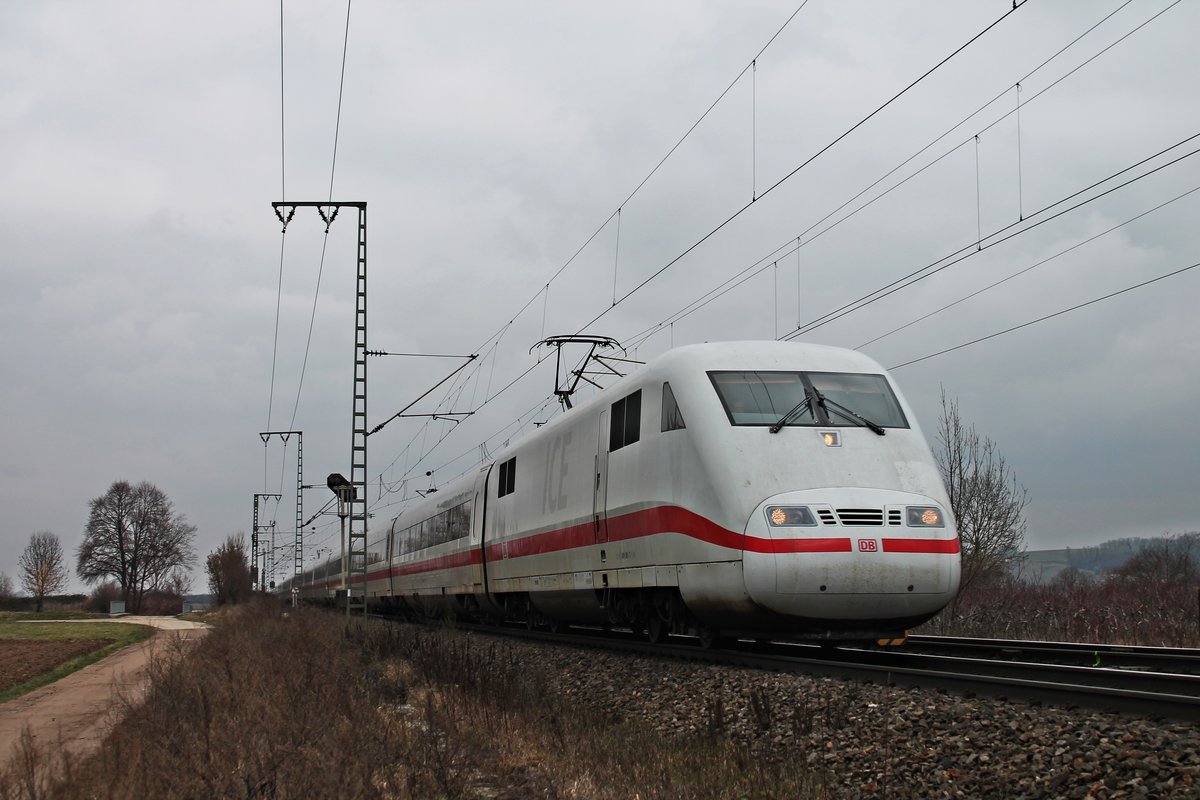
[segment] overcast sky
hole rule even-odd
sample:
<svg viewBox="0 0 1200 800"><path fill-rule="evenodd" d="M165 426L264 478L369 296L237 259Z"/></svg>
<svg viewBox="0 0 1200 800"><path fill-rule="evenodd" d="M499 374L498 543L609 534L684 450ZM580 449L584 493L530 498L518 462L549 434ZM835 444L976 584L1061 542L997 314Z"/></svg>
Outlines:
<svg viewBox="0 0 1200 800"><path fill-rule="evenodd" d="M279 6L268 3L7 2L0 6L0 330L0 502L0 570L15 577L18 554L35 530L56 532L73 562L92 500L118 479L155 482L197 528L198 563L230 533L250 530L254 492L283 493L284 504L263 503L283 542L294 527L295 443L262 445L261 430L303 429L305 481L349 470L355 239L353 208L333 222L317 294L324 228L313 209L300 209L283 237L271 201L328 199L332 171L334 200L368 202L370 346L381 350L482 356L413 411L478 411L465 422L398 419L370 440L371 503L380 517L394 513L405 496L453 477L552 414L553 362L528 351L543 336L581 331L615 337L642 361L680 343L787 336L803 324L801 340L860 348L890 368L1200 263L1200 165L1200 138L1134 166L1200 132L1199 3L1159 0L1048 2L904 3L828 0L786 3L357 2L352 5L335 172L332 167L346 8L335 3L285 2L282 127ZM1082 546L1121 536L1199 530L1200 268L893 373L932 437L943 386L969 422L998 443L1030 497L1028 547ZM398 411L460 364L456 359L375 358L370 361L370 425ZM814 329L808 323L953 254L970 255L925 280ZM838 138L991 24L996 26L843 139ZM752 266L746 280L687 317L675 313ZM309 552L336 544L334 516L315 520ZM1027 268L1028 272L881 339L876 338ZM712 110L642 187L633 192L710 106ZM305 493L306 517L327 501L324 488ZM315 323L299 394L310 317Z"/></svg>

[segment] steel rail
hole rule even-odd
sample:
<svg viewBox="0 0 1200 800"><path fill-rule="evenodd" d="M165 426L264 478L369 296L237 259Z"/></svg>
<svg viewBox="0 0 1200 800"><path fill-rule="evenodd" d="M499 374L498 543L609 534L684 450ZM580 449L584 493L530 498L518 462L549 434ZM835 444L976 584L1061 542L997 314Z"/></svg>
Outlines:
<svg viewBox="0 0 1200 800"><path fill-rule="evenodd" d="M933 636L909 636L905 646L906 651L1015 660L1044 660L1088 666L1146 670L1182 674L1200 674L1200 649L1102 644Z"/></svg>
<svg viewBox="0 0 1200 800"><path fill-rule="evenodd" d="M1145 716L1200 722L1200 676L979 658L971 658L851 648L825 648L809 644L737 641L724 648L705 649L696 645L692 637L670 636L665 644L653 645L627 631L607 631L589 628L572 628L558 633L505 626L461 625L462 629L564 645L609 649L637 654L767 670L852 679L892 686L943 690L967 696L980 695L1067 707L1084 707Z"/></svg>

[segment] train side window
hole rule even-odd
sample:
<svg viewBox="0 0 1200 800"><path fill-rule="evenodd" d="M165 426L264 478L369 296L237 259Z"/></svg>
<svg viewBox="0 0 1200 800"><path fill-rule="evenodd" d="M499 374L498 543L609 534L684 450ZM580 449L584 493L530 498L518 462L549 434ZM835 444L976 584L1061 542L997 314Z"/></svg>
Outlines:
<svg viewBox="0 0 1200 800"><path fill-rule="evenodd" d="M614 451L636 442L640 439L641 389L612 404L610 431L610 452Z"/></svg>
<svg viewBox="0 0 1200 800"><path fill-rule="evenodd" d="M663 386L661 428L662 432L687 428L669 382L664 382Z"/></svg>
<svg viewBox="0 0 1200 800"><path fill-rule="evenodd" d="M640 437L640 420L641 416L640 409L641 391L639 390L626 397L625 426L624 446L637 442Z"/></svg>
<svg viewBox="0 0 1200 800"><path fill-rule="evenodd" d="M610 438L609 451L613 452L624 446L624 440L625 399L622 399L612 404L610 419Z"/></svg>
<svg viewBox="0 0 1200 800"><path fill-rule="evenodd" d="M467 537L470 532L470 521L472 505L472 501L469 500L450 510L451 520L451 530L450 534L452 539L457 539Z"/></svg>
<svg viewBox="0 0 1200 800"><path fill-rule="evenodd" d="M515 491L515 457L514 457L500 464L498 487L498 497L503 497Z"/></svg>

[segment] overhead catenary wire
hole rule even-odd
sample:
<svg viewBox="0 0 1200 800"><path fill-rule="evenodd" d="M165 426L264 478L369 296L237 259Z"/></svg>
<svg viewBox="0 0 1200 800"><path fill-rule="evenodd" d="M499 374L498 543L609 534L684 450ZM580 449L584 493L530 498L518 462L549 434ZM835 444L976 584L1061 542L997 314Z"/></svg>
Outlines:
<svg viewBox="0 0 1200 800"><path fill-rule="evenodd" d="M280 0L279 24L280 34L280 102L281 202L286 201L286 127L285 12L284 0ZM270 430L273 414L274 390L278 361L278 349L283 276L285 261L286 231L287 225L285 221L281 234L272 356L272 361L266 430ZM328 225L323 243L310 323L297 387L297 391L289 428L294 429L307 366L328 238ZM346 18L333 150L329 194L331 201L336 171L337 144L339 135L349 30L351 0L347 0ZM286 470L288 442L285 438L279 485L281 494ZM264 487L266 486L268 463L266 444L264 440Z"/></svg>
<svg viewBox="0 0 1200 800"><path fill-rule="evenodd" d="M985 250L1003 243L1158 172L1198 153L1200 149L1193 150L1108 189L1044 218L1019 228L1039 216L1162 156L1200 137L1200 133L1196 133L1164 149L1044 207L1020 220L1004 226L984 237L985 242L978 248L973 244L957 249L951 253L811 321L800 329L785 336L785 340L794 339L844 317L961 262Z"/></svg>
<svg viewBox="0 0 1200 800"><path fill-rule="evenodd" d="M486 451L488 443L511 438L515 433L508 432L514 427L520 430L533 418L542 414L548 407L556 404L557 398L552 394L544 397L516 418L488 437L484 442L474 445L428 471L436 475L463 459L478 453L481 443ZM411 479L412 475L406 475L394 481L371 507L373 510L385 508L413 498L407 498L382 504L382 499L398 490L401 484ZM487 458L474 458L469 466L447 480L452 480L466 474L472 470Z"/></svg>
<svg viewBox="0 0 1200 800"><path fill-rule="evenodd" d="M282 283L286 237L286 224L281 233L277 294L275 314L271 371L269 389L268 411L266 429L270 431L273 409L273 399L277 362L280 313L281 309ZM280 108L281 200L286 199L286 139L284 47L284 0L280 0L280 43L279 47L280 59ZM264 442L264 462L263 489L267 488L267 479L268 461L266 451L266 442Z"/></svg>
<svg viewBox="0 0 1200 800"><path fill-rule="evenodd" d="M906 86L853 125L774 182L753 200L739 208L672 259L647 277L608 308L603 310L576 331L582 332L664 273L740 216L747 210L794 176L879 114L897 100L1025 5L1025 3L1014 6L939 61Z"/></svg>
<svg viewBox="0 0 1200 800"><path fill-rule="evenodd" d="M534 363L524 371L518 375L496 392L490 399L493 400L503 394L544 363L549 363L545 359ZM418 458L416 463L421 464L422 460L434 451L452 433L453 427L450 430L445 432L428 450L424 451ZM406 472L404 477L410 477L411 471ZM473 445L472 450L477 446Z"/></svg>
<svg viewBox="0 0 1200 800"><path fill-rule="evenodd" d="M816 228L887 179L970 120L1005 96L1011 89L1011 84L1006 88L915 152L893 168L804 230L796 239L794 251L797 255L797 285L799 310L799 247L812 243L937 164L1015 112L1011 109L963 141L866 202L814 234ZM634 346L650 337L665 324L673 324L705 306L740 283L737 279L750 280L762 270L753 269L781 251L786 243L672 315L631 338ZM1180 2L1174 1L1062 75L1027 100L1025 104L1037 99L1093 61L1144 28ZM1103 17L1020 78L1024 82L1048 65L1130 4L1132 0L1127 1ZM802 320L798 318L797 331L802 328ZM977 248L982 235L978 233L976 242Z"/></svg>
<svg viewBox="0 0 1200 800"><path fill-rule="evenodd" d="M766 192L763 193L764 195L772 189L776 187L800 170L805 164L809 163L823 152L831 147L855 129L861 125L867 120L876 114L902 94L910 89L918 83L925 77L926 77L943 64L963 49L968 46L974 41L984 34L989 30L996 25L1005 18L1011 13L1016 10L1017 7L1014 3L1014 8L1010 11L1007 12L982 31L975 36L965 44L961 46L948 56L907 87L894 97L890 100L885 103L881 107L877 109L844 134L843 136L826 146L823 150L819 152L807 161L803 163L787 175L786 175L769 188ZM619 206L617 211L607 219L604 224L599 227L596 231L572 257L569 261L560 268L551 279L551 283L571 262L595 237L608 223L612 221L613 216L617 216L619 212L620 206ZM511 326L516 317L523 313L533 301L537 299L537 294L530 298L530 299L514 317L512 321L511 319L497 334L493 334L492 339L502 334L507 327ZM619 300L615 300L610 308L614 307L620 302L625 299L626 299L634 292L643 285L649 281L647 281L637 287L632 291L628 293ZM582 328L579 330L584 330L588 326L592 324L600 318L603 317L605 312L603 312L595 318ZM526 374L528 374L529 370L525 372L518 376L512 383L515 383L522 378ZM492 373L494 374L495 365L498 357L498 353L493 359L492 366ZM731 85L730 88L735 85L738 79L745 73L745 68L743 70ZM488 396L486 400L485 398L485 403L496 397L490 394L490 386L489 388ZM751 60L751 64L747 67L753 70L754 66L754 62L757 58L757 55L756 58ZM543 292L548 292L549 282L548 282L543 290L539 294ZM744 208L739 210L735 216L745 210ZM728 220L720 226L719 226L717 230L725 224L732 220ZM693 245L693 248L705 240L703 239L695 245ZM700 121L699 119L696 124L697 126L703 118L703 114ZM716 232L715 231L710 232L709 236ZM684 255L686 255L686 252L680 256L680 259ZM774 41L774 37L772 37L771 41ZM722 93L722 97L723 97L725 93ZM761 50L759 54L760 56L762 51ZM650 176L647 176L647 181ZM706 235L705 239L709 238ZM667 267L668 267L672 264L668 264ZM800 9L798 8L796 14ZM778 36L779 32L775 35ZM765 50L766 46L762 49ZM793 16L794 18L795 14L794 12ZM782 29L781 27L780 31L781 33ZM643 184L639 184L639 187ZM651 276L651 280L654 276ZM545 304L545 298L544 300L544 306ZM509 384L510 387L513 384ZM507 385L505 388L508 389ZM768 41L768 46L770 43ZM720 99L719 97L717 103ZM694 124L692 130L695 126ZM676 261L679 259L677 257ZM800 7L803 8L803 5ZM728 90L727 88L726 94ZM673 332L673 325L672 330ZM487 340L490 341L491 339ZM785 25L786 28L786 22ZM490 384L490 378L489 381Z"/></svg>
<svg viewBox="0 0 1200 800"><path fill-rule="evenodd" d="M858 345L855 349L861 349L884 339L999 286L1086 245L1195 193L1200 190L1199 185L1149 209L1067 247L1020 270L985 286L906 323L890 330Z"/></svg>
<svg viewBox="0 0 1200 800"><path fill-rule="evenodd" d="M546 290L586 249L635 197L740 81L751 68L751 64L760 58L784 31L810 0L804 0L800 4L767 41L672 146L617 206L584 241L565 262L556 269L546 283ZM540 291L532 296L504 325L475 348L475 352L481 352L489 342L501 336L505 330L533 304L541 293Z"/></svg>
<svg viewBox="0 0 1200 800"><path fill-rule="evenodd" d="M801 232L800 237L808 237L809 241L816 238L808 235L816 228L902 169L948 136L1007 95L1011 87L1007 86L990 99L854 195ZM1102 49L1045 87L1027 100L1028 104L1131 36L1182 0L1176 1ZM1018 79L1025 82L1073 47L1134 1L1127 1L1099 20ZM969 140L965 139L963 143L944 154L876 198L882 197L954 152ZM1011 110L976 132L975 136L981 135L1012 114ZM853 216L857 211L842 218L842 222ZM832 229L834 225L822 230L820 235Z"/></svg>
<svg viewBox="0 0 1200 800"><path fill-rule="evenodd" d="M918 363L1020 330L1135 290L1182 274L1200 266L1200 261L1190 265L1125 288L1026 322L964 343L900 363L887 368L894 371Z"/></svg>
<svg viewBox="0 0 1200 800"><path fill-rule="evenodd" d="M496 397L497 397L509 388L531 372L533 368L532 367L528 370L527 370L519 375L511 382L507 385L499 392L494 395L491 394L490 389L490 385L487 394L484 403L489 402ZM548 293L550 282L547 282L541 292L537 293L543 295L544 306L543 321L543 326L544 328L545 320L546 308ZM612 216L610 216L601 227L597 229L596 234L589 238L589 240L585 243L583 247L581 247L579 252L581 252L583 248L587 246L587 244L591 242L595 235L599 233L604 227L612 221ZM578 251L567 263L560 267L559 271L555 273L554 277L557 277L561 272L564 269L571 263L578 254ZM535 294L528 304L519 311L517 315L514 315L513 319L520 315L531 303L537 299L537 294ZM493 338L498 335L502 335L503 331L507 329L507 328L513 324L513 320L509 319L511 320L503 326L501 330L497 334L493 335ZM799 291L799 279L797 282L797 301L798 315L799 313L800 300ZM799 274L799 266L800 268L799 259L799 253L798 248L794 248L792 252L796 252L798 261L797 262L797 271ZM498 353L497 358L493 358L493 361L491 367L493 376L494 375ZM1011 91L1013 85L1010 83L1007 91ZM1127 2L1120 7L1117 11L1129 4ZM1082 37L1085 34L1081 34L1077 39ZM474 450L476 446L472 445L472 450ZM1113 14L1117 13L1114 10ZM1112 14L1108 15L1112 17ZM1097 23L1098 26L1101 23ZM647 176L648 180L650 176ZM614 212L615 216L617 212ZM628 298L628 295L624 296ZM599 315L603 317L603 314ZM673 322L672 324L672 330L673 328ZM491 342L491 339L487 340ZM626 298L623 297L622 300ZM699 121L696 123L699 124ZM653 174L653 170L652 172L651 174ZM797 243L799 243L798 241L797 239ZM590 325L591 323L587 323ZM1108 17L1104 18L1107 19ZM799 11L799 9L796 10ZM499 344L499 342L496 343ZM786 175L785 178L786 180ZM490 384L490 379L489 382Z"/></svg>
<svg viewBox="0 0 1200 800"><path fill-rule="evenodd" d="M399 479L392 482L393 487L408 479L426 457L434 451L453 432L452 428L443 432L436 442L427 451L422 447L412 467L408 468ZM383 473L391 469L396 463L424 434L429 428L427 422L408 444L380 473L381 479ZM543 360L538 360L523 372L499 390L492 398L498 397L520 381L543 363ZM514 424L518 424L525 414L507 425L502 431ZM485 442L491 441L502 434L497 433L489 437ZM479 445L474 443L468 452L474 452ZM544 408L546 400L539 401ZM550 395L548 400L552 400L554 396ZM395 490L389 488L389 493Z"/></svg>
<svg viewBox="0 0 1200 800"><path fill-rule="evenodd" d="M494 372L494 370L496 361L493 358L493 363L492 367ZM697 121L697 125L703 119L703 115L701 118L702 119ZM800 10L799 7L796 11L798 12ZM775 37L772 37L772 41L773 41ZM346 16L349 16L349 8L348 11L348 15ZM549 285L550 284L547 284L547 290ZM793 17L796 16L794 12ZM347 28L348 26L348 20L347 22ZM789 22L790 20L792 18L789 18ZM766 45L765 47L764 45L764 51L765 49ZM761 53L763 51L760 51L760 55ZM340 104L340 99L339 101L339 106ZM686 133L685 135L684 139L685 137L686 139ZM803 5L800 7L803 8ZM780 30L782 31L782 27ZM770 42L768 42L769 46ZM343 61L343 65L344 67L344 63ZM648 180L649 176L647 176ZM490 392L489 390L489 394L490 396ZM777 34L775 35L778 35L778 31ZM652 173L650 174L653 174L653 170ZM786 22L785 25L786 27ZM695 127L694 125L693 128ZM681 141L682 143L682 138ZM660 164L662 163L661 161Z"/></svg>
<svg viewBox="0 0 1200 800"><path fill-rule="evenodd" d="M284 43L285 25L284 0L280 0L280 43L279 47L280 61L280 137L281 169L280 173L281 183L281 201L286 201L286 126L285 103L286 96L285 91L285 50Z"/></svg>
<svg viewBox="0 0 1200 800"><path fill-rule="evenodd" d="M1020 98L1021 94L1021 83L1019 82L1015 85L1016 103L1016 110L1017 159L1018 195L1018 220L1024 219L1023 206L1023 175L1021 149L1021 118L1020 111L1022 103Z"/></svg>
<svg viewBox="0 0 1200 800"><path fill-rule="evenodd" d="M795 175L806 166L843 140L926 78L992 29L1017 10L1018 6L1014 4L1013 8L1007 11L944 58L900 91L842 134L774 183L755 199L761 199ZM749 208L755 200L741 208L678 256L620 298L615 300L611 306L580 328L579 333L600 319L611 310L631 296L683 258L689 253L727 225ZM576 252L552 277L547 285L560 275L579 254L619 212L624 203L622 203L589 238ZM714 107L745 73L747 69L752 69L755 61L775 39L787 24L785 24L739 74L726 90L710 108ZM514 320L536 300L541 290L530 298L516 315L495 334L486 341L490 341L494 338L498 339L508 327L512 325ZM489 402L520 380L532 371L531 367L516 378L495 395L491 395L490 388L483 403ZM654 173L676 148L682 143L683 139L677 144L651 173L634 191L626 201L627 202ZM683 138L685 139L690 132L701 122L708 112L707 110ZM790 22L804 5L802 4L787 22ZM497 355L493 357L492 372L494 372Z"/></svg>
<svg viewBox="0 0 1200 800"><path fill-rule="evenodd" d="M315 325L315 318L329 239L329 225L327 224L323 238L312 307L298 382L295 402L289 427L294 428L302 393L311 346L312 336ZM327 200L331 203L335 181L340 124L344 92L344 83L348 50L348 39L352 0L347 0L346 15L337 104L328 196Z"/></svg>

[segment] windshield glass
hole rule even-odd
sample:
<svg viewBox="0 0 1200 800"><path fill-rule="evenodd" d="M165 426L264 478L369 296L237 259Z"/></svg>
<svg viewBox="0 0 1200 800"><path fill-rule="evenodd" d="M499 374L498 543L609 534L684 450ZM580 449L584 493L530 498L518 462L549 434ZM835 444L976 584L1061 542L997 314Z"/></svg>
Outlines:
<svg viewBox="0 0 1200 800"><path fill-rule="evenodd" d="M733 425L772 425L782 416L805 400L805 387L798 372L713 372L710 376ZM817 423L811 404L792 415L792 424L813 425Z"/></svg>
<svg viewBox="0 0 1200 800"><path fill-rule="evenodd" d="M786 426L861 426L861 422L835 409L833 403L842 406L883 427L907 428L907 422L892 389L883 375L870 374L816 372L721 371L708 373L733 425L774 425L789 411L796 409L787 419ZM825 406L815 402L803 403L814 389L831 402Z"/></svg>

